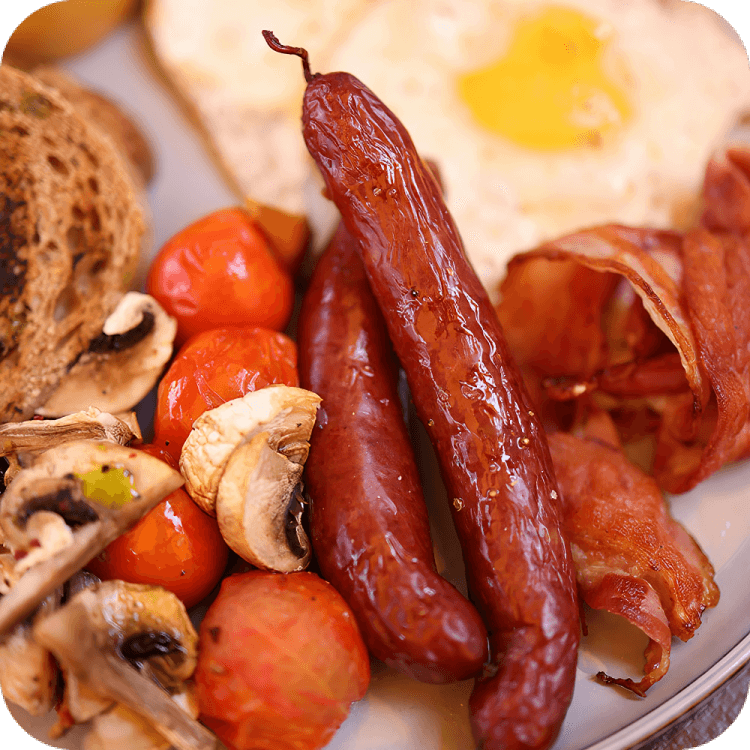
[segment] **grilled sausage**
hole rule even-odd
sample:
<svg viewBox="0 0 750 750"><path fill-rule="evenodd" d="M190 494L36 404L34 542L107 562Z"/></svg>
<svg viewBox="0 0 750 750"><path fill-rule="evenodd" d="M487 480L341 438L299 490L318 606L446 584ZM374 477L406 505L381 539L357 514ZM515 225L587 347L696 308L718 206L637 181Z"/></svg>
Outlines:
<svg viewBox="0 0 750 750"><path fill-rule="evenodd" d="M312 76L301 50L278 49L302 56L308 83L303 102L303 136L351 235L358 241L371 289L385 318L394 348L405 369L417 410L437 451L465 561L470 591L490 630L491 663L470 697L471 729L483 750L546 749L555 739L572 696L580 631L571 552L561 534L560 504L546 439L512 360L490 301L465 256L459 236L432 175L420 159L405 128L387 107L357 79L345 72Z"/></svg>
<svg viewBox="0 0 750 750"><path fill-rule="evenodd" d="M371 294L355 245L346 229L340 225L331 244L318 263L302 304L298 336L301 382L323 398L305 467L307 491L311 499L310 536L322 574L338 589L353 610L372 655L418 680L435 683L464 679L480 672L487 655L487 632L477 611L457 590L435 572L426 507L397 392L397 365L380 312Z"/></svg>

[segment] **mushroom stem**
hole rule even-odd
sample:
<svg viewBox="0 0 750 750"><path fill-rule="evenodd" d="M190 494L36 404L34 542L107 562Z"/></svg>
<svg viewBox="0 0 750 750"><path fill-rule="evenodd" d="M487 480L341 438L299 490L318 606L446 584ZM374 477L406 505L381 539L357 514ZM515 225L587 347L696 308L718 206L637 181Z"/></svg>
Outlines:
<svg viewBox="0 0 750 750"><path fill-rule="evenodd" d="M112 654L105 653L99 655L93 664L87 665L90 669L88 676L89 682L94 688L116 701L125 705L146 718L153 724L154 728L179 750L213 750L219 746L214 735L180 708L168 695L150 680Z"/></svg>

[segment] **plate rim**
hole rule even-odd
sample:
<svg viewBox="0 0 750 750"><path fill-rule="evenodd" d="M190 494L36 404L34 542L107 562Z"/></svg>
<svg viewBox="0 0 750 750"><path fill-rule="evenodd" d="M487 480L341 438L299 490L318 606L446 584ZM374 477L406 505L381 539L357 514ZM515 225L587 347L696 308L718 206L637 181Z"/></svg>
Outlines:
<svg viewBox="0 0 750 750"><path fill-rule="evenodd" d="M605 737L587 746L584 750L634 750L646 742L656 738L682 717L694 709L724 684L750 661L750 633L748 633L721 658L699 676L674 695L636 721Z"/></svg>

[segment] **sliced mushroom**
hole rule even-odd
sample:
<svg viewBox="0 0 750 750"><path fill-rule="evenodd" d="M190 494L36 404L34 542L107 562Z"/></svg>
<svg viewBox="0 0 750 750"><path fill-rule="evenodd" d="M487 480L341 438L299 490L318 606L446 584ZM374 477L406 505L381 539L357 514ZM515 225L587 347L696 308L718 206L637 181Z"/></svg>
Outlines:
<svg viewBox="0 0 750 750"><path fill-rule="evenodd" d="M77 723L85 723L113 706L113 702L110 698L101 696L77 679L75 674L68 674L63 670L65 687L64 692L63 704L68 715L67 721L60 734L62 734Z"/></svg>
<svg viewBox="0 0 750 750"><path fill-rule="evenodd" d="M83 750L167 750L171 744L167 739L153 728L150 723L135 712L121 704L116 704L104 712L99 714L92 720L90 729L83 740Z"/></svg>
<svg viewBox="0 0 750 750"><path fill-rule="evenodd" d="M33 612L42 599L67 580L113 540L133 525L167 495L184 483L180 474L160 460L137 450L102 441L77 441L53 448L40 455L32 466L21 471L0 499L0 523L5 535L5 542L16 561L15 571L21 577L0 600L0 638Z"/></svg>
<svg viewBox="0 0 750 750"><path fill-rule="evenodd" d="M62 587L57 589L43 601L33 614L14 628L0 643L0 687L5 698L24 708L31 715L39 716L47 713L58 701L59 670L51 653L33 639L32 628L34 622L53 613L68 597L99 579L88 573L77 573ZM0 581L0 594L4 594L19 580L14 559L10 554L0 555L0 568L3 572Z"/></svg>
<svg viewBox="0 0 750 750"><path fill-rule="evenodd" d="M216 508L219 528L227 544L244 559L257 567L280 572L290 572L307 568L312 550L301 522L303 507L301 485L303 465L292 461L269 446L270 434L265 432L257 435L248 443L241 444L230 456L219 485Z"/></svg>
<svg viewBox="0 0 750 750"><path fill-rule="evenodd" d="M125 424L133 434L136 441L142 441L143 438L136 412L132 410L120 412L111 415Z"/></svg>
<svg viewBox="0 0 750 750"><path fill-rule="evenodd" d="M33 639L31 630L32 626L31 617L16 626L0 644L0 688L4 697L22 707L32 715L38 716L46 714L54 706L57 695L58 670L50 653ZM15 570L15 561L11 555L3 554L0 558L0 594L5 594L18 581L19 577ZM53 610L60 598L58 591L44 600L35 614L36 617L43 616Z"/></svg>
<svg viewBox="0 0 750 750"><path fill-rule="evenodd" d="M206 511L216 515L222 534L230 547L244 559L256 566L281 572L305 569L310 559L310 545L301 523L302 504L301 477L320 397L310 391L286 386L270 386L210 410L197 419L182 451L180 465L186 480L186 488L196 502Z"/></svg>
<svg viewBox="0 0 750 750"><path fill-rule="evenodd" d="M53 708L56 698L58 672L54 661L49 651L37 643L31 636L31 625L23 622L13 630L0 646L0 688L4 697L23 708L32 715L37 716L45 715Z"/></svg>
<svg viewBox="0 0 750 750"><path fill-rule="evenodd" d="M271 448L285 455L294 463L304 464L309 448L309 440L321 398L307 390L281 385L273 385L247 394L243 397L225 403L214 409L207 411L197 419L183 447L180 459L180 467L186 482L186 489L197 504L206 512L215 515L216 498L220 481L230 456L239 445L249 441L260 432L268 433Z"/></svg>
<svg viewBox="0 0 750 750"><path fill-rule="evenodd" d="M22 468L30 466L35 455L66 442L85 439L101 439L127 446L133 439L140 438L140 430L134 413L127 413L117 417L91 406L86 412L78 412L56 420L34 419L23 422L0 425L0 457L5 457L9 464L3 478L6 488Z"/></svg>
<svg viewBox="0 0 750 750"><path fill-rule="evenodd" d="M68 677L109 703L121 705L147 722L152 729L180 750L208 750L217 747L216 739L185 710L186 702L194 707L186 681L191 677L197 661L197 635L181 602L172 594L157 587L109 581L82 591L57 612L34 624L33 634L36 641L53 653ZM103 731L123 720L142 738L151 733L138 730L139 721L129 721L127 709L100 721L91 745L96 748Z"/></svg>
<svg viewBox="0 0 750 750"><path fill-rule="evenodd" d="M13 586L17 583L20 578L20 574L16 570L16 562L13 556L7 552L3 552L0 556L0 596L7 594Z"/></svg>
<svg viewBox="0 0 750 750"><path fill-rule="evenodd" d="M152 297L136 292L129 292L122 299L111 315L106 319L101 334L91 341L88 349L73 366L58 388L41 408L37 408L37 414L48 417L62 416L94 406L111 413L123 412L133 408L153 387L172 354L177 324Z"/></svg>
<svg viewBox="0 0 750 750"><path fill-rule="evenodd" d="M37 419L0 425L0 457L16 453L39 453L64 442L86 439L105 440L125 446L138 436L137 423L136 430L126 421L92 406L85 411L77 412L58 419L50 420Z"/></svg>
<svg viewBox="0 0 750 750"><path fill-rule="evenodd" d="M8 471L9 467L9 461L4 457L0 457L0 495L4 492L7 485L6 479L6 475ZM2 543L2 539L0 537L0 544Z"/></svg>
<svg viewBox="0 0 750 750"><path fill-rule="evenodd" d="M3 481L0 495L2 495L14 478L23 468L21 462L16 454L0 457L0 461L5 461L6 465L2 479ZM0 544L4 543L4 535L0 527Z"/></svg>

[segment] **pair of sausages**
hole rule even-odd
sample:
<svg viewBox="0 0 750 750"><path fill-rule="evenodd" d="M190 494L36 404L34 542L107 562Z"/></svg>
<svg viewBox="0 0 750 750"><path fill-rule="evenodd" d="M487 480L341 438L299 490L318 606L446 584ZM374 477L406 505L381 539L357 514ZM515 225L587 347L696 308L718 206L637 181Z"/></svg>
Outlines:
<svg viewBox="0 0 750 750"><path fill-rule="evenodd" d="M345 72L311 76L305 51L286 47L265 35L276 50L301 56L308 84L303 101L303 137L364 263L369 285L386 322L389 337L405 371L419 418L426 426L440 462L442 476L452 499L452 513L464 556L470 593L489 631L490 658L471 695L469 706L474 736L482 750L546 749L555 739L572 696L580 632L574 570L568 546L562 536L561 510L546 438L524 388L489 300L464 254L459 235L432 174L419 157L405 128L383 103L357 79Z"/></svg>
<svg viewBox="0 0 750 750"><path fill-rule="evenodd" d="M316 267L302 304L298 334L301 384L323 398L306 463L305 488L312 499L310 525L312 543L322 573L351 606L371 654L420 681L438 683L468 678L480 671L487 654L487 632L475 608L435 571L427 512L397 390L398 368L380 311L373 298L355 244L343 224Z"/></svg>

